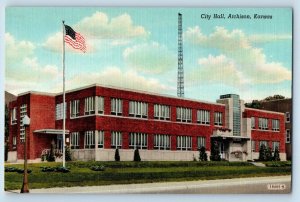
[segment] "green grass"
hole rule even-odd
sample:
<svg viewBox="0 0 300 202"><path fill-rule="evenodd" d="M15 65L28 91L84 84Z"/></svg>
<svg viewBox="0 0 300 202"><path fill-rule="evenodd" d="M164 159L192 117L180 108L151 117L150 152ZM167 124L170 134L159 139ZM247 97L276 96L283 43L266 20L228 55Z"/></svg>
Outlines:
<svg viewBox="0 0 300 202"><path fill-rule="evenodd" d="M32 172L29 176L29 188L67 187L72 186L89 186L102 185L119 184L142 183L168 181L204 180L211 179L223 179L245 177L257 177L264 176L287 175L291 174L291 167L289 166L273 167L258 167L246 162L138 162L96 162L92 161L88 162L71 162L67 163L67 167L71 169L69 173L46 172L41 172L41 167L46 166L60 166L62 163L49 163L29 164L28 168L32 170ZM5 172L5 190L21 189L23 176L24 175L12 172ZM105 171L93 171L89 168L96 165L103 165L106 167ZM21 165L7 165L7 167L14 167L21 168L24 166L20 164Z"/></svg>

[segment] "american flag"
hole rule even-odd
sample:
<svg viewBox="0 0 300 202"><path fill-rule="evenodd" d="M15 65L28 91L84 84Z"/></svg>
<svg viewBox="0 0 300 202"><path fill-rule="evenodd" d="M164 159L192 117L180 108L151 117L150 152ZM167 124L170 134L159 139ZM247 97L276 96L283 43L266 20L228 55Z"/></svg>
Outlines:
<svg viewBox="0 0 300 202"><path fill-rule="evenodd" d="M86 52L86 46L84 37L78 33L73 30L70 26L66 25L65 26L65 42L71 45L74 49L78 49L84 52Z"/></svg>

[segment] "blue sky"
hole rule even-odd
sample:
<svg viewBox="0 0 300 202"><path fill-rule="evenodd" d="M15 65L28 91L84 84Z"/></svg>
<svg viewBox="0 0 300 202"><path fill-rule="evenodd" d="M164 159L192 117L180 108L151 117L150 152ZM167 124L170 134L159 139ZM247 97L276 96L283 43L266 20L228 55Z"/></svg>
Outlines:
<svg viewBox="0 0 300 202"><path fill-rule="evenodd" d="M233 93L240 94L241 98L246 100L261 99L271 95L280 94L291 98L292 58L292 12L290 8L282 9L271 8L267 9L255 8L251 9L223 8L104 8L8 8L6 10L6 73L5 90L17 94L25 91L32 90L51 92L62 92L62 56L61 52L62 38L62 19L76 31L81 33L86 38L88 49L87 53L82 53L71 48L66 43L66 88L70 89L94 83L132 88L172 95L176 95L177 63L177 12L183 13L185 97L211 101L215 101L222 94ZM249 14L252 19L227 19L228 14ZM210 19L200 18L205 15L224 14L226 19ZM253 14L272 15L272 19L254 19Z"/></svg>

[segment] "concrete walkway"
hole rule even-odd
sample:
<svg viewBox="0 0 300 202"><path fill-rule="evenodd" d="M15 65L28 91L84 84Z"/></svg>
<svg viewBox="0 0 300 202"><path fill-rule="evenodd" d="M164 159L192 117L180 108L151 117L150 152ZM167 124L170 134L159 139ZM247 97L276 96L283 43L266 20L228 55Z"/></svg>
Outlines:
<svg viewBox="0 0 300 202"><path fill-rule="evenodd" d="M195 181L173 182L150 183L138 184L115 185L101 186L72 187L58 188L36 189L30 189L30 193L89 193L112 194L123 194L146 193L185 193L185 191L198 189L198 190L205 189L214 190L218 191L219 188L226 187L242 186L246 187L251 186L255 187L255 186L264 184L264 186L267 191L267 187L265 184L276 184L285 183L289 188L291 181L291 175L287 176L279 176L265 177L243 178L228 179L218 180L209 180ZM19 193L19 190L14 190L13 193ZM289 192L289 189L284 191ZM214 193L220 193L218 192L211 192Z"/></svg>

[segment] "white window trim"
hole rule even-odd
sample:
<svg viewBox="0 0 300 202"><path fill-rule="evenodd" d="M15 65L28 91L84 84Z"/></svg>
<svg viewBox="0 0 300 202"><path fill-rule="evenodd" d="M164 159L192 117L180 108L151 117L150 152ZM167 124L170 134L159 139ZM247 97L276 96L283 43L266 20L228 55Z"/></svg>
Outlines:
<svg viewBox="0 0 300 202"><path fill-rule="evenodd" d="M171 114L170 106L168 105L154 104L154 119L161 120L168 120L169 122L170 118L170 112Z"/></svg>
<svg viewBox="0 0 300 202"><path fill-rule="evenodd" d="M136 149L136 148L141 149L147 149L148 147L148 134L144 133L129 133L129 148Z"/></svg>
<svg viewBox="0 0 300 202"><path fill-rule="evenodd" d="M111 148L121 148L122 146L122 134L121 132L113 131L111 133Z"/></svg>
<svg viewBox="0 0 300 202"><path fill-rule="evenodd" d="M95 147L95 131L85 131L84 142L84 148L87 149L94 149Z"/></svg>
<svg viewBox="0 0 300 202"><path fill-rule="evenodd" d="M171 148L171 135L156 134L154 135L154 139L153 143L154 149L159 150L170 150Z"/></svg>
<svg viewBox="0 0 300 202"><path fill-rule="evenodd" d="M134 101L129 101L129 116L131 117L144 118L148 118L148 103L144 102Z"/></svg>
<svg viewBox="0 0 300 202"><path fill-rule="evenodd" d="M70 140L71 145L71 149L79 149L79 139L80 137L79 132L72 132L70 136L71 142ZM72 144L75 143L77 144ZM75 137L75 141L74 139Z"/></svg>
<svg viewBox="0 0 300 202"><path fill-rule="evenodd" d="M70 117L72 118L79 117L79 111L80 109L79 104L80 104L79 100L74 100L70 101Z"/></svg>
<svg viewBox="0 0 300 202"><path fill-rule="evenodd" d="M176 121L183 122L187 122L191 123L192 121L192 110L191 108L177 107L176 108Z"/></svg>
<svg viewBox="0 0 300 202"><path fill-rule="evenodd" d="M223 113L221 112L214 112L214 125L217 125L222 126L223 124L223 119L222 121L223 117Z"/></svg>
<svg viewBox="0 0 300 202"><path fill-rule="evenodd" d="M176 138L177 142L176 146L177 145L176 149L179 150L192 150L192 137L190 136L177 136Z"/></svg>
<svg viewBox="0 0 300 202"><path fill-rule="evenodd" d="M112 115L121 116L122 114L122 99L115 98L111 98L111 113Z"/></svg>
<svg viewBox="0 0 300 202"><path fill-rule="evenodd" d="M200 136L198 136L197 139L197 145L198 149L202 149L200 148L204 146L206 149L206 137Z"/></svg>

